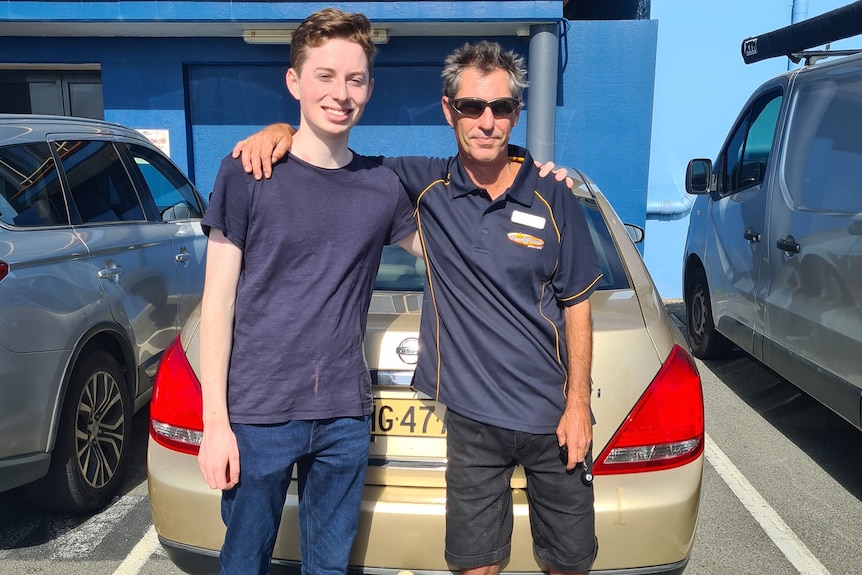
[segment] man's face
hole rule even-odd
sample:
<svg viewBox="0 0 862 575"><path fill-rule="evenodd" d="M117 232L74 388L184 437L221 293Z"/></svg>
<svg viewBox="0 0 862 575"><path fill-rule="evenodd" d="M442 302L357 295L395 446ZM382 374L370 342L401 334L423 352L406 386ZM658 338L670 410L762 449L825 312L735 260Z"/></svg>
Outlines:
<svg viewBox="0 0 862 575"><path fill-rule="evenodd" d="M463 161L486 163L502 162L508 159L507 148L510 135L519 118L520 108L510 116L496 119L490 107L486 107L478 118L470 118L459 114L450 107L448 98L444 95L442 103L443 110L448 122L454 129L459 152ZM472 67L464 70L461 80L461 85L455 99L466 98L475 98L490 101L501 98L513 98L509 85L509 75L503 70L496 70L484 75L477 69Z"/></svg>
<svg viewBox="0 0 862 575"><path fill-rule="evenodd" d="M369 76L367 56L358 44L341 39L330 39L318 46L308 49L306 58L300 71L290 68L287 73L286 80L288 90L300 102L302 123L320 137L346 135L359 120L372 92L373 82Z"/></svg>

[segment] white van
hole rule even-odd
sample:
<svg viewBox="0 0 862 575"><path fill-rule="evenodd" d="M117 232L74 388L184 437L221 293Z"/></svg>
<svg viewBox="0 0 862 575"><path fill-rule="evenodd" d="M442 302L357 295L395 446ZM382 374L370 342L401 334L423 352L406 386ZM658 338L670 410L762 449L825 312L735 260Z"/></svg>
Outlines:
<svg viewBox="0 0 862 575"><path fill-rule="evenodd" d="M821 60L776 77L756 90L741 112L714 163L707 159L692 159L686 173L686 191L698 195L691 211L683 265L683 287L691 349L698 358L719 358L729 353L735 344L862 430L862 54Z"/></svg>

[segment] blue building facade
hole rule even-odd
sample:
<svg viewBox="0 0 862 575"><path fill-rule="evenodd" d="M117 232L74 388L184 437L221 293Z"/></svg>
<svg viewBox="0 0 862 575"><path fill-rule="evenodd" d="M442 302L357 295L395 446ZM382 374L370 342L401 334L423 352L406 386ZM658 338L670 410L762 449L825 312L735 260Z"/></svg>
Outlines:
<svg viewBox="0 0 862 575"><path fill-rule="evenodd" d="M789 68L788 59L778 58L746 66L740 56L740 40L843 6L848 0L726 0L694 3L688 0L450 1L393 2L137 1L88 2L0 0L0 111L10 99L10 82L28 82L33 101L58 98L47 84L57 82L65 102L77 100L85 111L98 106L106 119L159 134L175 162L189 174L203 193L209 193L219 161L236 141L272 121L298 122L297 107L283 87L289 54L288 44L247 43L244 35L290 30L311 12L330 5L366 14L383 34L376 65L374 96L359 126L352 133L351 146L360 153L442 155L455 154L455 143L440 110L440 68L446 53L465 42L488 37L526 56L531 83L522 120L513 135L513 143L528 145L535 156L582 169L603 189L624 221L647 227L643 256L663 297L681 298L681 260L691 202L684 192L685 164L693 157L714 157L745 99L761 82ZM833 44L833 48L860 47L860 40L853 38ZM52 94L39 96L38 81Z"/></svg>
<svg viewBox="0 0 862 575"><path fill-rule="evenodd" d="M0 2L0 91L5 73L63 72L96 75L101 83L105 119L161 134L174 161L186 171L204 194L210 191L220 160L239 139L274 121L298 122L298 107L284 88L284 75L289 64L289 49L283 34L312 12L327 6L365 13L380 32L373 98L351 138L351 148L365 154L447 156L456 153L455 142L440 110L442 60L455 46L481 38L496 40L526 57L531 85L525 94L525 110L513 136L513 143L530 146L535 156L584 170L605 192L624 221L645 225L657 34L655 20L566 20L561 1L359 2L114 1L110 2L14 1ZM277 43L251 43L243 40L254 32L259 39Z"/></svg>

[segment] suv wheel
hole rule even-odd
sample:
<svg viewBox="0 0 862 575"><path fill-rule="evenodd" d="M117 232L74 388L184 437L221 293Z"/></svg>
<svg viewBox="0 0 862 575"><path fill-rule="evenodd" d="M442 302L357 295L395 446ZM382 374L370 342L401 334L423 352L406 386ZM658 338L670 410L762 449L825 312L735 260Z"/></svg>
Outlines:
<svg viewBox="0 0 862 575"><path fill-rule="evenodd" d="M733 345L728 339L715 330L707 281L703 269L697 268L693 272L685 294L686 316L690 347L694 355L701 359L717 359L725 357L732 351Z"/></svg>
<svg viewBox="0 0 862 575"><path fill-rule="evenodd" d="M117 491L127 460L131 428L131 403L126 380L119 365L113 356L103 351L97 351L82 359L74 371L66 397L48 474L32 486L40 493L33 500L49 510L76 513L92 512L106 505Z"/></svg>

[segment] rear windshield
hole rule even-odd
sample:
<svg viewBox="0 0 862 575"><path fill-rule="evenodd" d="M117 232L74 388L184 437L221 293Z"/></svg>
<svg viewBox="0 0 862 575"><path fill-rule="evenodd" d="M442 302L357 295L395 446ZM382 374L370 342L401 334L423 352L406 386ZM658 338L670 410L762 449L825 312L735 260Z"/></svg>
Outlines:
<svg viewBox="0 0 862 575"><path fill-rule="evenodd" d="M610 290L625 289L629 287L628 279L618 251L603 217L596 203L592 199L579 198L598 256L599 263L604 275L597 286L597 290ZM415 257L396 245L384 247L374 289L382 291L420 291L424 288L426 267L423 259Z"/></svg>

